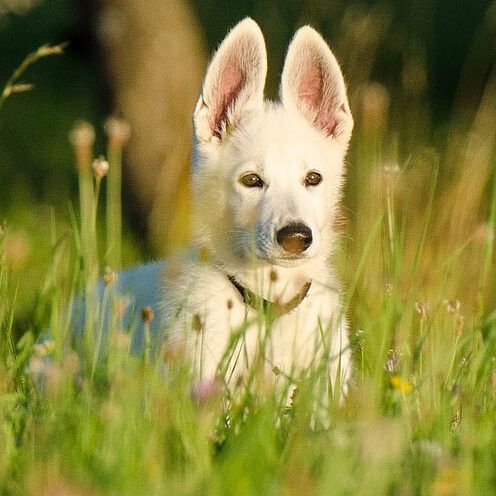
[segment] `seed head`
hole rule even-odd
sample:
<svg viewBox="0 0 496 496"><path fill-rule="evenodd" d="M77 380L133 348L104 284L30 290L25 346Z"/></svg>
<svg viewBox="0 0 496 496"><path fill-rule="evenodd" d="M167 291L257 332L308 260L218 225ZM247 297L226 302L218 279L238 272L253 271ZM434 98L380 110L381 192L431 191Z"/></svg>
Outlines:
<svg viewBox="0 0 496 496"><path fill-rule="evenodd" d="M201 318L196 312L193 316L192 321L192 330L193 330L198 333L200 333L202 329L203 326Z"/></svg>
<svg viewBox="0 0 496 496"><path fill-rule="evenodd" d="M150 323L154 318L154 314L153 310L151 306L146 306L142 308L142 314L141 312L142 320L145 323Z"/></svg>
<svg viewBox="0 0 496 496"><path fill-rule="evenodd" d="M69 139L72 144L76 150L81 148L85 148L93 146L95 139L95 132L93 126L89 123L85 121L80 121L74 126L69 135Z"/></svg>
<svg viewBox="0 0 496 496"><path fill-rule="evenodd" d="M92 164L92 167L95 177L100 179L104 177L107 173L109 169L109 164L107 160L102 156L100 156L100 157L94 160Z"/></svg>
<svg viewBox="0 0 496 496"><path fill-rule="evenodd" d="M384 367L386 371L387 372L391 374L398 374L398 373L400 369L400 357L397 352L396 350L392 349L388 351L388 356Z"/></svg>
<svg viewBox="0 0 496 496"><path fill-rule="evenodd" d="M11 94L24 92L29 91L33 88L33 84L19 83L15 84L6 86L3 92L2 96L6 98L10 96Z"/></svg>
<svg viewBox="0 0 496 496"><path fill-rule="evenodd" d="M54 46L46 45L40 46L36 52L36 53L39 58L54 55L58 55L63 54L65 48L67 47L68 43L66 42Z"/></svg>
<svg viewBox="0 0 496 496"><path fill-rule="evenodd" d="M116 117L109 117L105 123L104 128L109 140L109 146L117 148L122 148L126 144L129 139L130 135L130 127L128 123Z"/></svg>
<svg viewBox="0 0 496 496"><path fill-rule="evenodd" d="M418 315L419 315L421 320L426 320L429 310L428 304L417 302L415 304L415 310Z"/></svg>
<svg viewBox="0 0 496 496"><path fill-rule="evenodd" d="M453 314L458 314L460 309L461 304L459 300L453 300L445 299L443 302L444 306L445 304L446 310L447 312Z"/></svg>
<svg viewBox="0 0 496 496"><path fill-rule="evenodd" d="M73 146L77 165L81 173L82 172L88 172L93 155L92 149L95 138L95 132L93 126L87 122L81 121L74 126L69 135L69 140Z"/></svg>

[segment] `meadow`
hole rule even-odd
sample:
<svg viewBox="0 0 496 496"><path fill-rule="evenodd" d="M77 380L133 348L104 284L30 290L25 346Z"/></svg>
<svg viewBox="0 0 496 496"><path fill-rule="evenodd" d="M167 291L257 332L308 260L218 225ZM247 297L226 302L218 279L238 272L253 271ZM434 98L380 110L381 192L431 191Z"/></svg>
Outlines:
<svg viewBox="0 0 496 496"><path fill-rule="evenodd" d="M496 330L494 233L496 218L496 67L493 62L480 78L479 90L471 108L457 104L443 127L432 122L425 108L427 75L421 53L405 54L400 95L392 95L372 78L356 35L342 41L350 46L345 66L355 120L355 132L348 159L348 180L344 203L341 242L333 260L344 282L344 299L350 326L355 368L349 393L342 403L336 397L326 408L325 417L314 415L315 390L326 376L298 377L298 388L291 405L256 369L234 395L213 383L192 384L188 369L180 365L163 370L171 358L167 353L133 355L129 351L130 335L119 325L119 308L126 303L112 299L112 280L122 261L121 155L128 135L123 122L108 120L106 158L98 159L94 150L95 130L90 123L77 123L70 134L79 181L79 203L68 209L69 222L63 223L53 211L45 237L51 253L42 277L30 281L36 297L30 317L16 326L16 307L22 291L18 276L24 243L15 234L17 218L0 226L0 493L7 495L300 495L494 495L496 486ZM107 282L104 298L87 307L84 338L76 340L67 311L69 299L78 293L89 294L100 276ZM116 317L108 334L108 353L101 355L100 327L102 307L114 304ZM0 103L30 89L20 81L23 64L4 88ZM61 46L40 48L25 64L62 51ZM460 95L474 88L474 77L459 82ZM51 330L50 339L38 340L46 328ZM142 312L145 323L156 316ZM470 57L466 63L468 73L473 66Z"/></svg>

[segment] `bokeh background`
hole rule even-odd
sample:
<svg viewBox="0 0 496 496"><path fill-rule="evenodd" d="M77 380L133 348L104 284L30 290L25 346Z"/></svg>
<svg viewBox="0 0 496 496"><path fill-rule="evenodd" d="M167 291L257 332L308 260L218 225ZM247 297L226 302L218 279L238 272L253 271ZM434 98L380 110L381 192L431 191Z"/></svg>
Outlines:
<svg viewBox="0 0 496 496"><path fill-rule="evenodd" d="M19 323L30 318L38 283L50 261L53 224L60 231L71 229L71 212L77 205L77 174L68 135L75 122L84 119L96 126L96 153L105 153L104 119L113 114L125 119L131 125L131 136L124 158L124 265L165 255L182 247L188 239L188 171L191 146L191 115L209 55L230 28L247 14L257 20L265 35L270 60L266 96L276 99L286 46L297 28L309 22L326 37L340 61L347 80L356 129L349 156L349 177L344 211L350 226L347 230L350 250L361 246L370 228L370 217L359 215L375 201L365 193L378 166L387 174L404 171L399 197L399 213L413 209L421 215L436 173L436 198L442 198L448 216L438 215L436 234L442 242L449 236L461 240L479 230L482 238L486 235L480 219L486 218L490 183L493 176L496 111L495 106L496 2L484 0L245 0L234 2L205 0L0 0L0 82L2 86L27 54L42 45L70 42L63 55L40 60L23 75L22 82L35 84L31 91L11 96L0 110L0 223L6 222L10 233L8 249L19 289L17 316ZM419 236L413 221L409 234ZM437 254L427 252L433 261Z"/></svg>

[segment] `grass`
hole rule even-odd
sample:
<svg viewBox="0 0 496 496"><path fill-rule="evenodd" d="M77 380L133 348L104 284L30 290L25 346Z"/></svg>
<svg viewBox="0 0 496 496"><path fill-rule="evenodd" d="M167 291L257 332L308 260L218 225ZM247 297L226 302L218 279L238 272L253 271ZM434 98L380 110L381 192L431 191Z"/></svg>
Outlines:
<svg viewBox="0 0 496 496"><path fill-rule="evenodd" d="M71 134L80 178L80 213L74 214L70 236L54 220L49 234L52 256L44 280L39 282L37 306L21 338L13 336L17 293L16 274L20 243L6 226L0 234L0 441L0 492L7 495L175 494L180 495L385 495L493 495L496 484L496 315L494 303L494 231L496 219L496 184L494 142L486 124L496 119L493 95L496 78L491 76L469 129L460 138L455 122L445 141L428 148L409 135L407 121L402 128L387 123L390 114L381 88L364 82L355 96L356 135L350 154L350 177L347 198L349 225L336 259L346 282L345 303L350 322L355 362L354 380L344 403L331 402L322 421L313 416L315 388L326 379L318 371L311 380L299 379L298 393L289 409L281 394L257 376L229 402L215 383L191 384L189 371L179 366L165 372L165 358L129 354L129 336L120 329L118 317L111 326L108 355L99 359L99 316L103 305L112 304L111 284L103 299L87 306L84 342L75 341L66 310L68 301L77 291L89 295L107 263L116 269L120 264L120 163L126 132L117 141L110 135L108 152L110 183L106 193L106 231L97 227L101 179L93 172L92 127L81 125ZM52 340L37 344L36 337L46 328L52 329ZM417 119L422 99L410 103Z"/></svg>

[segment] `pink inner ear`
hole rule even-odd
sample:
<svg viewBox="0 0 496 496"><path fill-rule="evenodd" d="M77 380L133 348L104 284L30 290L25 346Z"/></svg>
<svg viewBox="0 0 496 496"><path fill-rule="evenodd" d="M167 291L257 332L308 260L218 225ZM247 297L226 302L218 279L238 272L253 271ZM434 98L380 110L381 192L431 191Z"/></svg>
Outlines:
<svg viewBox="0 0 496 496"><path fill-rule="evenodd" d="M326 88L325 74L321 64L318 60L313 60L309 65L301 78L298 88L298 98L303 104L306 110L310 112L314 117L314 123L317 127L325 132L327 136L334 134L338 125L338 120L336 114L337 110Z"/></svg>
<svg viewBox="0 0 496 496"><path fill-rule="evenodd" d="M210 124L213 134L220 139L222 135L224 124L227 120L227 115L228 111L238 96L245 83L245 74L234 59L229 59L225 64L220 74L216 91L217 96L217 100L212 111Z"/></svg>
<svg viewBox="0 0 496 496"><path fill-rule="evenodd" d="M315 123L320 129L324 130L327 136L335 135L337 129L336 129L338 125L338 121L336 117L334 112L327 110L324 107L317 115L316 120L315 118Z"/></svg>
<svg viewBox="0 0 496 496"><path fill-rule="evenodd" d="M300 84L298 88L298 97L310 111L314 111L321 106L323 95L323 75L321 70L319 64L312 64L301 78Z"/></svg>

